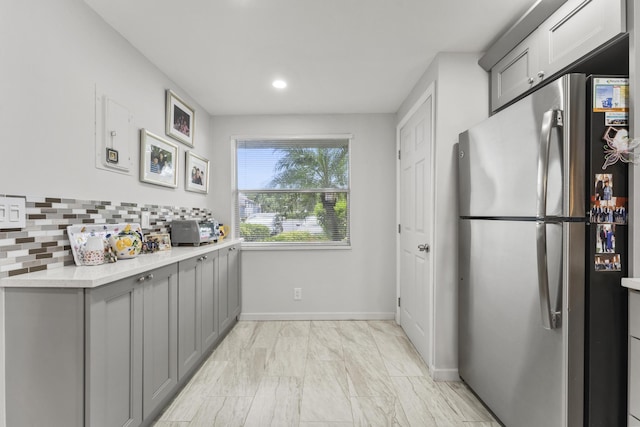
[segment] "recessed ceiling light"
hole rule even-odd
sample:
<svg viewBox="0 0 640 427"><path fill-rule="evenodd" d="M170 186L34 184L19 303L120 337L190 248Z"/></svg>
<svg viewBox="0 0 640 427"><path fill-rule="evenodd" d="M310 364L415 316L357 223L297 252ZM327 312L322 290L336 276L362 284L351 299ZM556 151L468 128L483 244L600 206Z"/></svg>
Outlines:
<svg viewBox="0 0 640 427"><path fill-rule="evenodd" d="M273 80L272 86L278 89L283 89L287 87L287 85L286 81L282 80L275 80L274 82Z"/></svg>

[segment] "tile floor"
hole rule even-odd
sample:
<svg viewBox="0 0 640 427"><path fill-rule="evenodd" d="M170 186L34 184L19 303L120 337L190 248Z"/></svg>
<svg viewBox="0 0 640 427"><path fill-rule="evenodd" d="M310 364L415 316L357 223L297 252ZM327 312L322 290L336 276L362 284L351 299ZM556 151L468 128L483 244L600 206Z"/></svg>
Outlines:
<svg viewBox="0 0 640 427"><path fill-rule="evenodd" d="M154 427L233 426L320 427L375 426L456 427L500 427L463 384L458 382L433 382L427 369L401 328L392 321L281 321L255 322L241 321L234 328L155 423Z"/></svg>

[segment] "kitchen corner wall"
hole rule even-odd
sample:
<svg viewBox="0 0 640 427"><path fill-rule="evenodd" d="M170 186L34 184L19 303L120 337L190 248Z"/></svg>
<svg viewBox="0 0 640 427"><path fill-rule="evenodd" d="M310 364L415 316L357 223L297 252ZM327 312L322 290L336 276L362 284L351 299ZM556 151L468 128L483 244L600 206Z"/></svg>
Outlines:
<svg viewBox="0 0 640 427"><path fill-rule="evenodd" d="M488 117L489 111L488 75L477 63L480 54L440 53L435 58L399 109L397 116L398 124L432 83L435 87L435 111L436 115L434 169L434 228L432 248L433 288L432 310L431 317L434 329L432 347L433 360L428 360L431 374L437 380L458 380L458 341L457 324L458 252L457 150L458 134Z"/></svg>
<svg viewBox="0 0 640 427"><path fill-rule="evenodd" d="M232 206L231 181L232 137L237 136L277 137L303 135L352 134L351 153L351 249L345 250L242 250L243 319L368 319L379 318L392 319L395 314L395 237L396 233L395 204L395 114L370 114L365 115L285 115L263 116L214 116L212 127L219 163L214 180L225 182L214 193L215 200L226 206ZM293 287L302 287L303 300L293 301Z"/></svg>

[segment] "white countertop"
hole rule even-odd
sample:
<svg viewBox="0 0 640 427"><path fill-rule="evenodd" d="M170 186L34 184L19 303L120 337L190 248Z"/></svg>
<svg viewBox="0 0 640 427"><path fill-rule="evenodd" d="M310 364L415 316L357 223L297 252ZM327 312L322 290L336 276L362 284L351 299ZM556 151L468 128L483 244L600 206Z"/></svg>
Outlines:
<svg viewBox="0 0 640 427"><path fill-rule="evenodd" d="M157 268L231 246L240 243L241 240L226 239L221 242L203 245L198 247L174 247L170 250L151 254L140 254L136 258L119 260L115 263L111 263L94 266L69 266L8 277L0 279L0 287L75 288L92 288L96 287Z"/></svg>
<svg viewBox="0 0 640 427"><path fill-rule="evenodd" d="M623 286L633 290L637 290L640 291L640 278L622 278L621 284Z"/></svg>

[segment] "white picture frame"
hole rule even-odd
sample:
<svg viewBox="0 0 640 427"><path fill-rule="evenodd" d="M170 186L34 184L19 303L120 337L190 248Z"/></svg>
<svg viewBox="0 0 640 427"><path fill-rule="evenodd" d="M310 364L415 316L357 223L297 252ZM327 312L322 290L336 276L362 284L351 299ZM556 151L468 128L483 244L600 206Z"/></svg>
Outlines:
<svg viewBox="0 0 640 427"><path fill-rule="evenodd" d="M210 161L207 159L196 154L191 151L185 153L186 162L185 160L185 189L188 191L197 192L207 194L209 190Z"/></svg>
<svg viewBox="0 0 640 427"><path fill-rule="evenodd" d="M152 133L145 129L141 129L140 146L140 181L166 187L177 188L178 184L179 162L178 163L179 150L179 146L159 136Z"/></svg>
<svg viewBox="0 0 640 427"><path fill-rule="evenodd" d="M166 110L165 131L167 135L191 147L194 147L195 119L195 110L187 104L177 95L168 88L166 91Z"/></svg>

